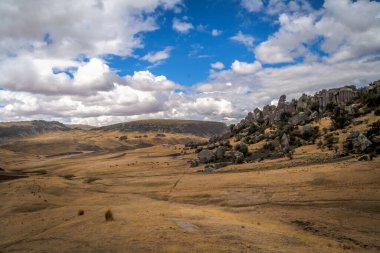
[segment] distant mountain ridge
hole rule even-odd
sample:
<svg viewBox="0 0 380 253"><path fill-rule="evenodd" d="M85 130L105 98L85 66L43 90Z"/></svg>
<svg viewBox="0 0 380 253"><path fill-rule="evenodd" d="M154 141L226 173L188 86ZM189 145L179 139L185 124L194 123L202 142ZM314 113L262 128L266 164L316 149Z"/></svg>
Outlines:
<svg viewBox="0 0 380 253"><path fill-rule="evenodd" d="M65 125L59 122L55 121L34 120L32 121L8 122L0 122L0 138L15 137L21 137L49 132L60 131L70 131L71 129Z"/></svg>
<svg viewBox="0 0 380 253"><path fill-rule="evenodd" d="M154 119L150 120L141 120L122 123L101 127L92 130L113 131L127 131L150 132L175 133L185 133L192 134L200 136L211 136L217 134L221 134L225 133L228 129L225 123L208 121L188 120L162 119Z"/></svg>
<svg viewBox="0 0 380 253"><path fill-rule="evenodd" d="M100 127L93 127L85 125L68 125L55 121L45 121L41 120L12 122L0 122L0 138L22 137L51 132L62 131L85 130L116 131L156 132L191 134L201 136L210 136L216 134L222 134L228 130L226 124L220 122L184 120L158 119L156 120L143 120L121 123Z"/></svg>

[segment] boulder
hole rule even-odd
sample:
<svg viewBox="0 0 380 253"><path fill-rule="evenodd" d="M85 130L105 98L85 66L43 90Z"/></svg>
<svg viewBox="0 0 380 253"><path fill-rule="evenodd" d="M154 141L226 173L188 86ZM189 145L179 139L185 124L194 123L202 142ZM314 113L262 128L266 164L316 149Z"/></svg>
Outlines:
<svg viewBox="0 0 380 253"><path fill-rule="evenodd" d="M208 173L212 172L216 170L227 166L233 164L230 162L223 162L219 163L207 164L204 169L203 172Z"/></svg>
<svg viewBox="0 0 380 253"><path fill-rule="evenodd" d="M366 154L361 156L358 158L358 161L371 161L372 159L372 155L370 154Z"/></svg>
<svg viewBox="0 0 380 253"><path fill-rule="evenodd" d="M202 151L198 153L198 158L201 163L209 163L215 161L215 157L216 159L214 152L210 150L202 150Z"/></svg>
<svg viewBox="0 0 380 253"><path fill-rule="evenodd" d="M196 149L196 153L198 153L202 151L203 149L203 147L202 146L198 146Z"/></svg>
<svg viewBox="0 0 380 253"><path fill-rule="evenodd" d="M367 139L367 137L362 134L361 134L356 138L356 142L354 142L354 146L355 146L359 147L361 152L365 151L370 145L372 145L371 141Z"/></svg>
<svg viewBox="0 0 380 253"><path fill-rule="evenodd" d="M241 152L240 151L236 151L235 153L234 151L234 162L237 163L242 163L244 160L244 154Z"/></svg>
<svg viewBox="0 0 380 253"><path fill-rule="evenodd" d="M221 160L225 157L224 156L226 149L224 146L221 146L217 148L215 152L215 156L217 160Z"/></svg>
<svg viewBox="0 0 380 253"><path fill-rule="evenodd" d="M290 150L289 145L289 137L288 135L284 133L282 137L281 138L281 145L284 152L288 152Z"/></svg>
<svg viewBox="0 0 380 253"><path fill-rule="evenodd" d="M215 169L215 167L211 164L207 164L209 165L206 165L203 171L205 173L210 173L214 171Z"/></svg>
<svg viewBox="0 0 380 253"><path fill-rule="evenodd" d="M310 120L315 120L318 116L318 112L317 111L313 111L309 117Z"/></svg>
<svg viewBox="0 0 380 253"><path fill-rule="evenodd" d="M357 119L355 119L352 121L353 125L359 125L363 123L363 120Z"/></svg>
<svg viewBox="0 0 380 253"><path fill-rule="evenodd" d="M247 155L249 150L248 149L248 145L243 142L238 142L240 143L236 144L234 148L235 150L240 152L244 154L242 155Z"/></svg>
<svg viewBox="0 0 380 253"><path fill-rule="evenodd" d="M265 135L264 134L260 134L256 136L255 135L255 139L254 137L256 143L261 141L265 139Z"/></svg>
<svg viewBox="0 0 380 253"><path fill-rule="evenodd" d="M199 161L197 160L190 160L189 163L190 163L190 167L195 167L199 166Z"/></svg>
<svg viewBox="0 0 380 253"><path fill-rule="evenodd" d="M293 116L290 120L291 124L296 125L302 125L306 123L307 117L306 113L302 112L299 113Z"/></svg>
<svg viewBox="0 0 380 253"><path fill-rule="evenodd" d="M230 146L230 141L228 140L221 140L220 143L221 146L228 146L226 147Z"/></svg>
<svg viewBox="0 0 380 253"><path fill-rule="evenodd" d="M208 143L207 147L210 151L211 150L215 148L215 144L213 143L209 144Z"/></svg>
<svg viewBox="0 0 380 253"><path fill-rule="evenodd" d="M347 151L355 153L363 153L368 147L372 145L372 143L365 135L361 134L359 134L359 132L354 131L349 134L346 139L345 144Z"/></svg>

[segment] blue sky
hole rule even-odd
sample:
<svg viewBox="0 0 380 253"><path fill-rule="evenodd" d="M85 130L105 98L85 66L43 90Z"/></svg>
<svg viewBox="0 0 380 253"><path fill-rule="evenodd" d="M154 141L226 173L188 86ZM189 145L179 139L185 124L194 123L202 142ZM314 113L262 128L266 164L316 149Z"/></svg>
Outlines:
<svg viewBox="0 0 380 253"><path fill-rule="evenodd" d="M277 100L283 93L290 99L297 98L303 93L312 94L320 89L351 85L365 85L380 78L380 2L367 0L206 0L202 1L178 0L110 0L24 1L2 0L0 7L0 121L13 121L38 119L97 125L103 125L139 119L164 118L215 120L230 123L237 122L250 111Z"/></svg>
<svg viewBox="0 0 380 253"><path fill-rule="evenodd" d="M135 51L136 55L142 57L150 52L160 51L167 47L173 47L170 58L166 60L161 64L155 67L149 62L136 58L113 57L109 62L112 67L119 70L120 75L131 74L135 71L143 70L147 68L156 75L164 75L176 82L189 86L207 79L209 74L210 64L220 60L225 66L230 66L235 59L248 62L255 61L255 56L252 50L241 43L231 40L232 37L241 32L254 38L254 46L265 40L278 29L279 25L276 21L277 17L260 12L251 12L247 10L236 0L225 1L217 0L191 1L183 1L183 7L179 13L159 11L157 21L160 28L152 32L142 33L144 40L144 48ZM185 33L179 33L172 29L173 19L179 19L192 24L194 28ZM320 9L324 1L316 0L308 2L314 9ZM221 31L220 35L212 36L212 29Z"/></svg>

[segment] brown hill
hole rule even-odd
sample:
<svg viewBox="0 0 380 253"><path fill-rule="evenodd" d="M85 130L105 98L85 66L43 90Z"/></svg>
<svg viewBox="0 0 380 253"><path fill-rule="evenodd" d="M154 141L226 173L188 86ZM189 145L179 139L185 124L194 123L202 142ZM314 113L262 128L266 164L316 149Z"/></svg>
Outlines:
<svg viewBox="0 0 380 253"><path fill-rule="evenodd" d="M158 119L152 120L143 120L121 123L98 128L93 130L114 131L124 131L129 132L133 131L144 132L152 132L175 133L183 133L196 135L201 136L211 136L216 134L218 135L223 133L227 131L227 127L224 123L220 122L205 121L187 120Z"/></svg>
<svg viewBox="0 0 380 253"><path fill-rule="evenodd" d="M20 137L38 134L49 132L60 131L68 131L71 129L61 123L56 121L51 121L36 120L32 121L9 122L0 122L0 138L15 137Z"/></svg>

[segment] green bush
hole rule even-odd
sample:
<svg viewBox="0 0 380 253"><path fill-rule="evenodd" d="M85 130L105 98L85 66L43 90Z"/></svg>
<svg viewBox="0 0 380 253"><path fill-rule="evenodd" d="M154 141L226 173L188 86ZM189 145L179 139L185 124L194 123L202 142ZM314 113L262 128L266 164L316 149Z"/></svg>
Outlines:
<svg viewBox="0 0 380 253"><path fill-rule="evenodd" d="M378 107L380 103L380 94L377 94L369 93L364 95L364 102L368 107L373 108Z"/></svg>
<svg viewBox="0 0 380 253"><path fill-rule="evenodd" d="M348 113L347 111L342 108L338 107L335 107L331 116L332 124L332 128L335 129L341 129L345 127L351 123L352 118Z"/></svg>

